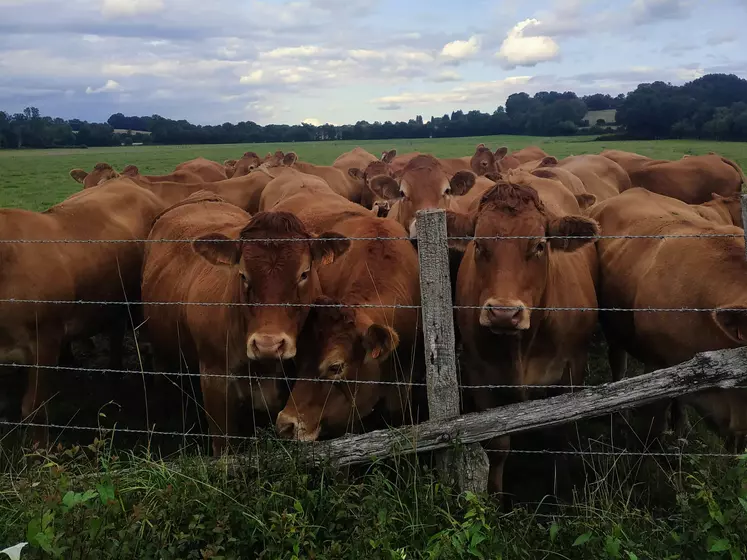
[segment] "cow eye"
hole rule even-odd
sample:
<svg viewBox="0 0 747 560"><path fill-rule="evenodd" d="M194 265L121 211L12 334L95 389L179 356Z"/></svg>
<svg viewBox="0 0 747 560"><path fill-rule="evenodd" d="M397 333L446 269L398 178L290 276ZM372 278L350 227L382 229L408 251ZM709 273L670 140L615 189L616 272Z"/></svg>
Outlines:
<svg viewBox="0 0 747 560"><path fill-rule="evenodd" d="M541 241L536 245L535 250L535 255L539 257L543 255L546 249L546 241Z"/></svg>
<svg viewBox="0 0 747 560"><path fill-rule="evenodd" d="M443 195L446 196L452 195L451 194L451 187L447 187L444 191Z"/></svg>
<svg viewBox="0 0 747 560"><path fill-rule="evenodd" d="M308 269L305 271L300 275L299 282L305 282L308 278L310 273L310 269Z"/></svg>
<svg viewBox="0 0 747 560"><path fill-rule="evenodd" d="M249 281L247 276L245 272L241 271L240 274L242 281L243 284L245 289L248 289L249 285Z"/></svg>
<svg viewBox="0 0 747 560"><path fill-rule="evenodd" d="M331 364L328 368L327 373L329 378L340 378L344 372L345 368L345 363L337 363Z"/></svg>
<svg viewBox="0 0 747 560"><path fill-rule="evenodd" d="M399 197L405 200L407 200L407 197L403 190L400 190L399 193Z"/></svg>

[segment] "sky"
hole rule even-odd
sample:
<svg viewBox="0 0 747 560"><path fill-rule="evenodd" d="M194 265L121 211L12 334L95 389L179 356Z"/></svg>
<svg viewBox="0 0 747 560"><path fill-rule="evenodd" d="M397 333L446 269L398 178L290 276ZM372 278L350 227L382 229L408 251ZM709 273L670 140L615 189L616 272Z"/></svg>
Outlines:
<svg viewBox="0 0 747 560"><path fill-rule="evenodd" d="M44 115L102 121L115 111L130 115L159 115L205 125L251 120L260 124L346 123L407 120L421 114L425 120L457 110L494 111L512 93L550 90L616 94L628 92L641 82L664 81L680 84L711 72L733 73L747 78L747 35L741 32L747 20L747 0L471 0L467 2L429 0L0 0L0 109L15 113L30 105L38 107Z"/></svg>

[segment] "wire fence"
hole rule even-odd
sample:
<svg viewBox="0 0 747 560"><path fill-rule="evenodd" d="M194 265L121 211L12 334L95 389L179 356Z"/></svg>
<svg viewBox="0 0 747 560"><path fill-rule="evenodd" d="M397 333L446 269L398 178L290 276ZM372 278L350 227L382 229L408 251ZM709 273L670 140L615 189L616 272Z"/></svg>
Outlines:
<svg viewBox="0 0 747 560"><path fill-rule="evenodd" d="M255 374L236 371L223 373L187 371L163 371L144 369L87 367L68 365L41 365L7 361L0 364L0 381L14 369L23 368L44 371L61 371L96 376L114 375L132 377L173 377L190 379L229 379L233 381L270 381L290 384L300 381L329 385L428 387L428 382L417 375L408 380L382 380ZM0 297L0 304L17 305L74 305L139 307L144 306L191 306L213 308L340 308L366 310L387 309L422 310L424 306L389 303L316 303L211 301L129 301L70 299L33 299ZM118 424L107 428L101 425L77 425L58 422L14 421L0 419L0 427L14 430L21 427L54 430L64 433L77 431L95 433L114 432L148 437L195 438L206 439L213 436L198 427L180 430L157 429L153 427L135 428ZM583 457L694 458L743 458L739 453L674 451L636 451L621 448L606 450L510 449L510 455L561 455ZM567 239L638 239L643 240L744 238L743 234L705 232L697 234L619 235L576 236L520 236L474 237L448 236L445 241ZM656 307L634 308L609 307L535 306L524 307L527 311L554 312L645 313L689 313L744 312L743 308L733 307L703 308L684 305L676 308ZM227 239L1 239L0 244L136 244L231 243L238 241ZM584 389L587 385L499 383L468 384L460 382L456 387L461 391L531 389L569 390L576 391ZM240 239L240 243L259 243L274 244L325 241L317 238L265 238ZM351 241L365 242L380 241L414 241L409 237L347 237ZM258 436L228 434L220 437L238 441L256 441ZM454 304L452 310L479 310L484 306ZM517 310L517 307L490 306L497 310ZM503 452L487 449L492 454Z"/></svg>

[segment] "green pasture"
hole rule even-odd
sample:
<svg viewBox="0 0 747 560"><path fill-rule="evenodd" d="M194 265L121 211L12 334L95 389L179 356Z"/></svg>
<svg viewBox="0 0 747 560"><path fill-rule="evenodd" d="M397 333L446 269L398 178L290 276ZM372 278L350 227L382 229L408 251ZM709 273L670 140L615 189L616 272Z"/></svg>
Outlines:
<svg viewBox="0 0 747 560"><path fill-rule="evenodd" d="M140 146L107 148L40 150L0 151L0 207L16 207L34 210L42 210L61 201L79 189L79 185L69 177L69 171L74 168L90 169L98 162L108 162L119 170L128 164L136 164L144 174L168 173L181 162L200 156L222 162L226 159L239 157L244 151L252 150L262 155L280 149L284 151L296 151L301 159L318 164L331 164L338 155L359 145L378 155L385 150L396 148L401 153L416 151L431 153L440 157L459 157L470 154L481 141L492 148L505 145L512 150L535 144L556 157L588 153L598 153L605 149L622 149L661 159L678 159L687 154L692 155L703 154L713 151L738 162L743 168L747 168L747 143L682 140L644 141L596 141L589 137L558 137L496 136L446 139L389 140L360 142L356 141L262 144L159 146Z"/></svg>

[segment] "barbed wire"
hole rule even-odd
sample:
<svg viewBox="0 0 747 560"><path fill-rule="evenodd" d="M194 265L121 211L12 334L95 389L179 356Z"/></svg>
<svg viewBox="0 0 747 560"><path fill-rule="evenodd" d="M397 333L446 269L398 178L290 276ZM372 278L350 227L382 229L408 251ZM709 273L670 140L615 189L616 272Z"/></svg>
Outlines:
<svg viewBox="0 0 747 560"><path fill-rule="evenodd" d="M71 430L105 432L118 432L154 436L187 437L208 438L213 437L217 437L229 439L250 440L257 440L257 436L219 435L214 435L206 433L196 432L183 432L125 428L120 426L109 428L98 426L83 426L46 423L24 422L12 422L1 420L0 426L15 428L31 427L36 428L44 428L60 430Z"/></svg>
<svg viewBox="0 0 747 560"><path fill-rule="evenodd" d="M421 309L422 305L382 304L348 304L344 303L328 304L306 303L281 303L235 302L141 301L73 300L57 300L2 298L0 304L41 304L64 305L94 305L109 306L116 305L135 306L140 305L147 306L175 306L179 305L215 307L264 307L317 308L355 309L406 309L410 310ZM590 312L651 312L658 313L673 312L677 313L702 312L747 312L746 308L730 308L726 307L712 308L628 308L606 307L544 307L490 306L491 309L501 310L556 311L569 312L573 311ZM458 309L477 310L482 309L486 306L453 305L451 309Z"/></svg>
<svg viewBox="0 0 747 560"><path fill-rule="evenodd" d="M496 454L505 453L509 454L513 453L529 455L557 455L580 456L597 456L620 457L626 456L633 457L650 457L673 458L689 457L696 458L743 458L747 456L743 453L739 454L732 453L702 452L691 453L689 452L636 452L624 450L616 451L596 451L564 450L539 450L511 449L507 451L487 449L484 450L488 453L492 453Z"/></svg>
<svg viewBox="0 0 747 560"><path fill-rule="evenodd" d="M201 373L197 372L179 372L136 370L109 368L94 368L60 365L45 365L10 363L0 363L0 368L12 369L17 368L31 368L45 370L52 370L91 374L112 374L137 376L141 375L154 376L165 376L199 378L217 378L242 380L296 382L301 381L319 383L397 386L427 387L427 383L418 381L399 381L315 378L271 375ZM457 384L458 388L466 390L493 389L535 389L540 390L547 389L582 390L602 385L572 385L554 384L546 385L524 384ZM735 389L742 388L738 385Z"/></svg>
<svg viewBox="0 0 747 560"><path fill-rule="evenodd" d="M190 244L196 241L203 243L234 243L238 241L244 243L284 243L327 242L330 238L318 237L300 237L292 238L270 237L269 238L231 239L201 239L197 238L177 239L34 239L0 239L0 244L95 244L160 243L186 243ZM446 236L447 241L497 240L552 239L660 239L725 238L744 238L745 234L709 233L699 234L661 234L639 235L609 235L583 236L571 235L543 236L539 235L525 236ZM344 237L351 241L410 241L418 239L407 236L393 237Z"/></svg>

